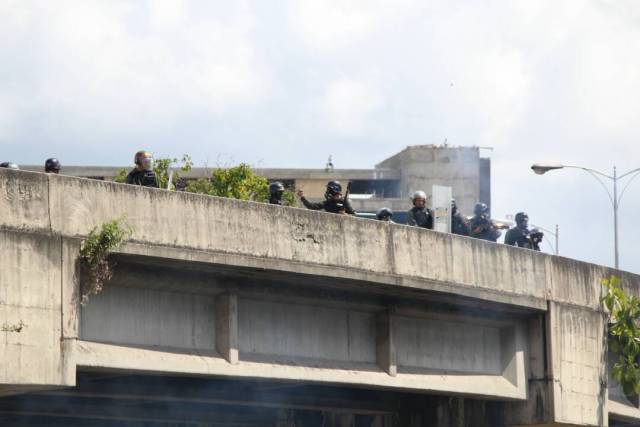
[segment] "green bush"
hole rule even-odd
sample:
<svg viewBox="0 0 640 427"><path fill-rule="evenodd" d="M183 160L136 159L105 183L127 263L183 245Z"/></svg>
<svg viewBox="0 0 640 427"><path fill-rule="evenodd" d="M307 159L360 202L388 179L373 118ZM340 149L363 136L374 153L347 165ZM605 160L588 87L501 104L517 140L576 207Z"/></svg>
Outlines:
<svg viewBox="0 0 640 427"><path fill-rule="evenodd" d="M80 250L80 262L83 282L82 283L82 295L81 304L86 304L90 295L98 294L102 290L104 283L111 279L113 272L113 265L109 260L109 254L120 247L123 242L130 237L132 231L126 224L123 218L104 223L100 228L96 227L92 229L86 239L82 243Z"/></svg>
<svg viewBox="0 0 640 427"><path fill-rule="evenodd" d="M618 360L614 365L612 371L613 378L620 383L625 394L629 397L640 395L640 366L638 362L640 355L640 331L638 327L638 321L640 317L640 300L635 296L630 296L620 287L620 278L613 276L609 279L602 280L606 290L606 295L601 299L609 314L608 349L618 355Z"/></svg>
<svg viewBox="0 0 640 427"><path fill-rule="evenodd" d="M266 179L255 174L251 166L243 163L235 167L214 169L210 178L202 178L188 183L186 191L194 193L205 194L214 196L262 202L267 202L269 198L269 181ZM286 191L283 196L286 204L293 206L295 203L295 197L292 192Z"/></svg>

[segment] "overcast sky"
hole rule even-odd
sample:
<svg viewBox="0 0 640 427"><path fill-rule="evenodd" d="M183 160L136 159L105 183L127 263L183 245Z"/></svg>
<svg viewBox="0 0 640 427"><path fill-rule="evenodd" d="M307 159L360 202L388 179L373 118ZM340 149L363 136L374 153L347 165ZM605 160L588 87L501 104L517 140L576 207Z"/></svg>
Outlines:
<svg viewBox="0 0 640 427"><path fill-rule="evenodd" d="M534 161L549 160L592 167L610 173L614 164L623 172L640 166L640 4L635 0L587 1L482 1L368 0L234 1L0 0L0 159L26 164L42 163L47 156L58 156L65 165L129 165L134 152L144 147L159 156L191 154L197 166L244 162L263 167L323 167L330 153L337 168L367 168L408 145L440 143L494 147L485 153L493 159L493 214L499 217L525 209L533 222L549 228L561 225L560 254L605 265L613 264L612 206L599 183L582 171L564 170L537 177L528 168ZM626 194L621 207L621 267L640 273L640 178Z"/></svg>

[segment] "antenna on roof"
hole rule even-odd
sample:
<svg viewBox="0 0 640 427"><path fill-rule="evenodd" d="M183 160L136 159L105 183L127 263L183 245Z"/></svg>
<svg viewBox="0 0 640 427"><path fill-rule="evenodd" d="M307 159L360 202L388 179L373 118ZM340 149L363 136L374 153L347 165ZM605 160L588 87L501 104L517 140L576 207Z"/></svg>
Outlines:
<svg viewBox="0 0 640 427"><path fill-rule="evenodd" d="M329 155L328 160L325 167L325 172L331 172L334 170L334 166L332 162L332 157L333 156Z"/></svg>

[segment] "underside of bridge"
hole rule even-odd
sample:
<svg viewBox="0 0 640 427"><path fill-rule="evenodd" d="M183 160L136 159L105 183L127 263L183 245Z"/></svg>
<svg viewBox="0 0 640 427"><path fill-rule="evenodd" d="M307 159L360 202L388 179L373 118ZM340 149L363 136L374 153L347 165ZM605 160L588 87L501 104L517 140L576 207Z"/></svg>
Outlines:
<svg viewBox="0 0 640 427"><path fill-rule="evenodd" d="M114 372L94 372L84 371L77 374L77 387L68 389L17 395L0 398L0 425L7 427L20 426L96 426L158 427L171 426L321 427L456 426L502 426L502 403L418 394L344 387L326 386L297 382L252 381L200 378L133 375Z"/></svg>

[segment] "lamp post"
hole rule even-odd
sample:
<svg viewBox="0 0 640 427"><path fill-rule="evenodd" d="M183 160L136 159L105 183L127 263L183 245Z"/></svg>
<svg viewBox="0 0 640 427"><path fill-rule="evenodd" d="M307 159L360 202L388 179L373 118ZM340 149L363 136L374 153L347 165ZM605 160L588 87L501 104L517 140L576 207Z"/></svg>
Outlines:
<svg viewBox="0 0 640 427"><path fill-rule="evenodd" d="M640 174L640 168L636 168L621 175L617 175L617 170L615 166L613 168L613 175L608 175L602 172L592 169L580 166L566 165L554 163L536 163L530 167L535 173L541 175L552 170L557 170L565 168L571 168L584 170L594 177L602 186L605 190L612 204L614 220L614 250L615 268L619 270L619 247L618 224L618 209L623 196L631 182ZM618 194L618 182L626 177L630 177L620 194ZM603 180L605 177L613 182L613 195Z"/></svg>

